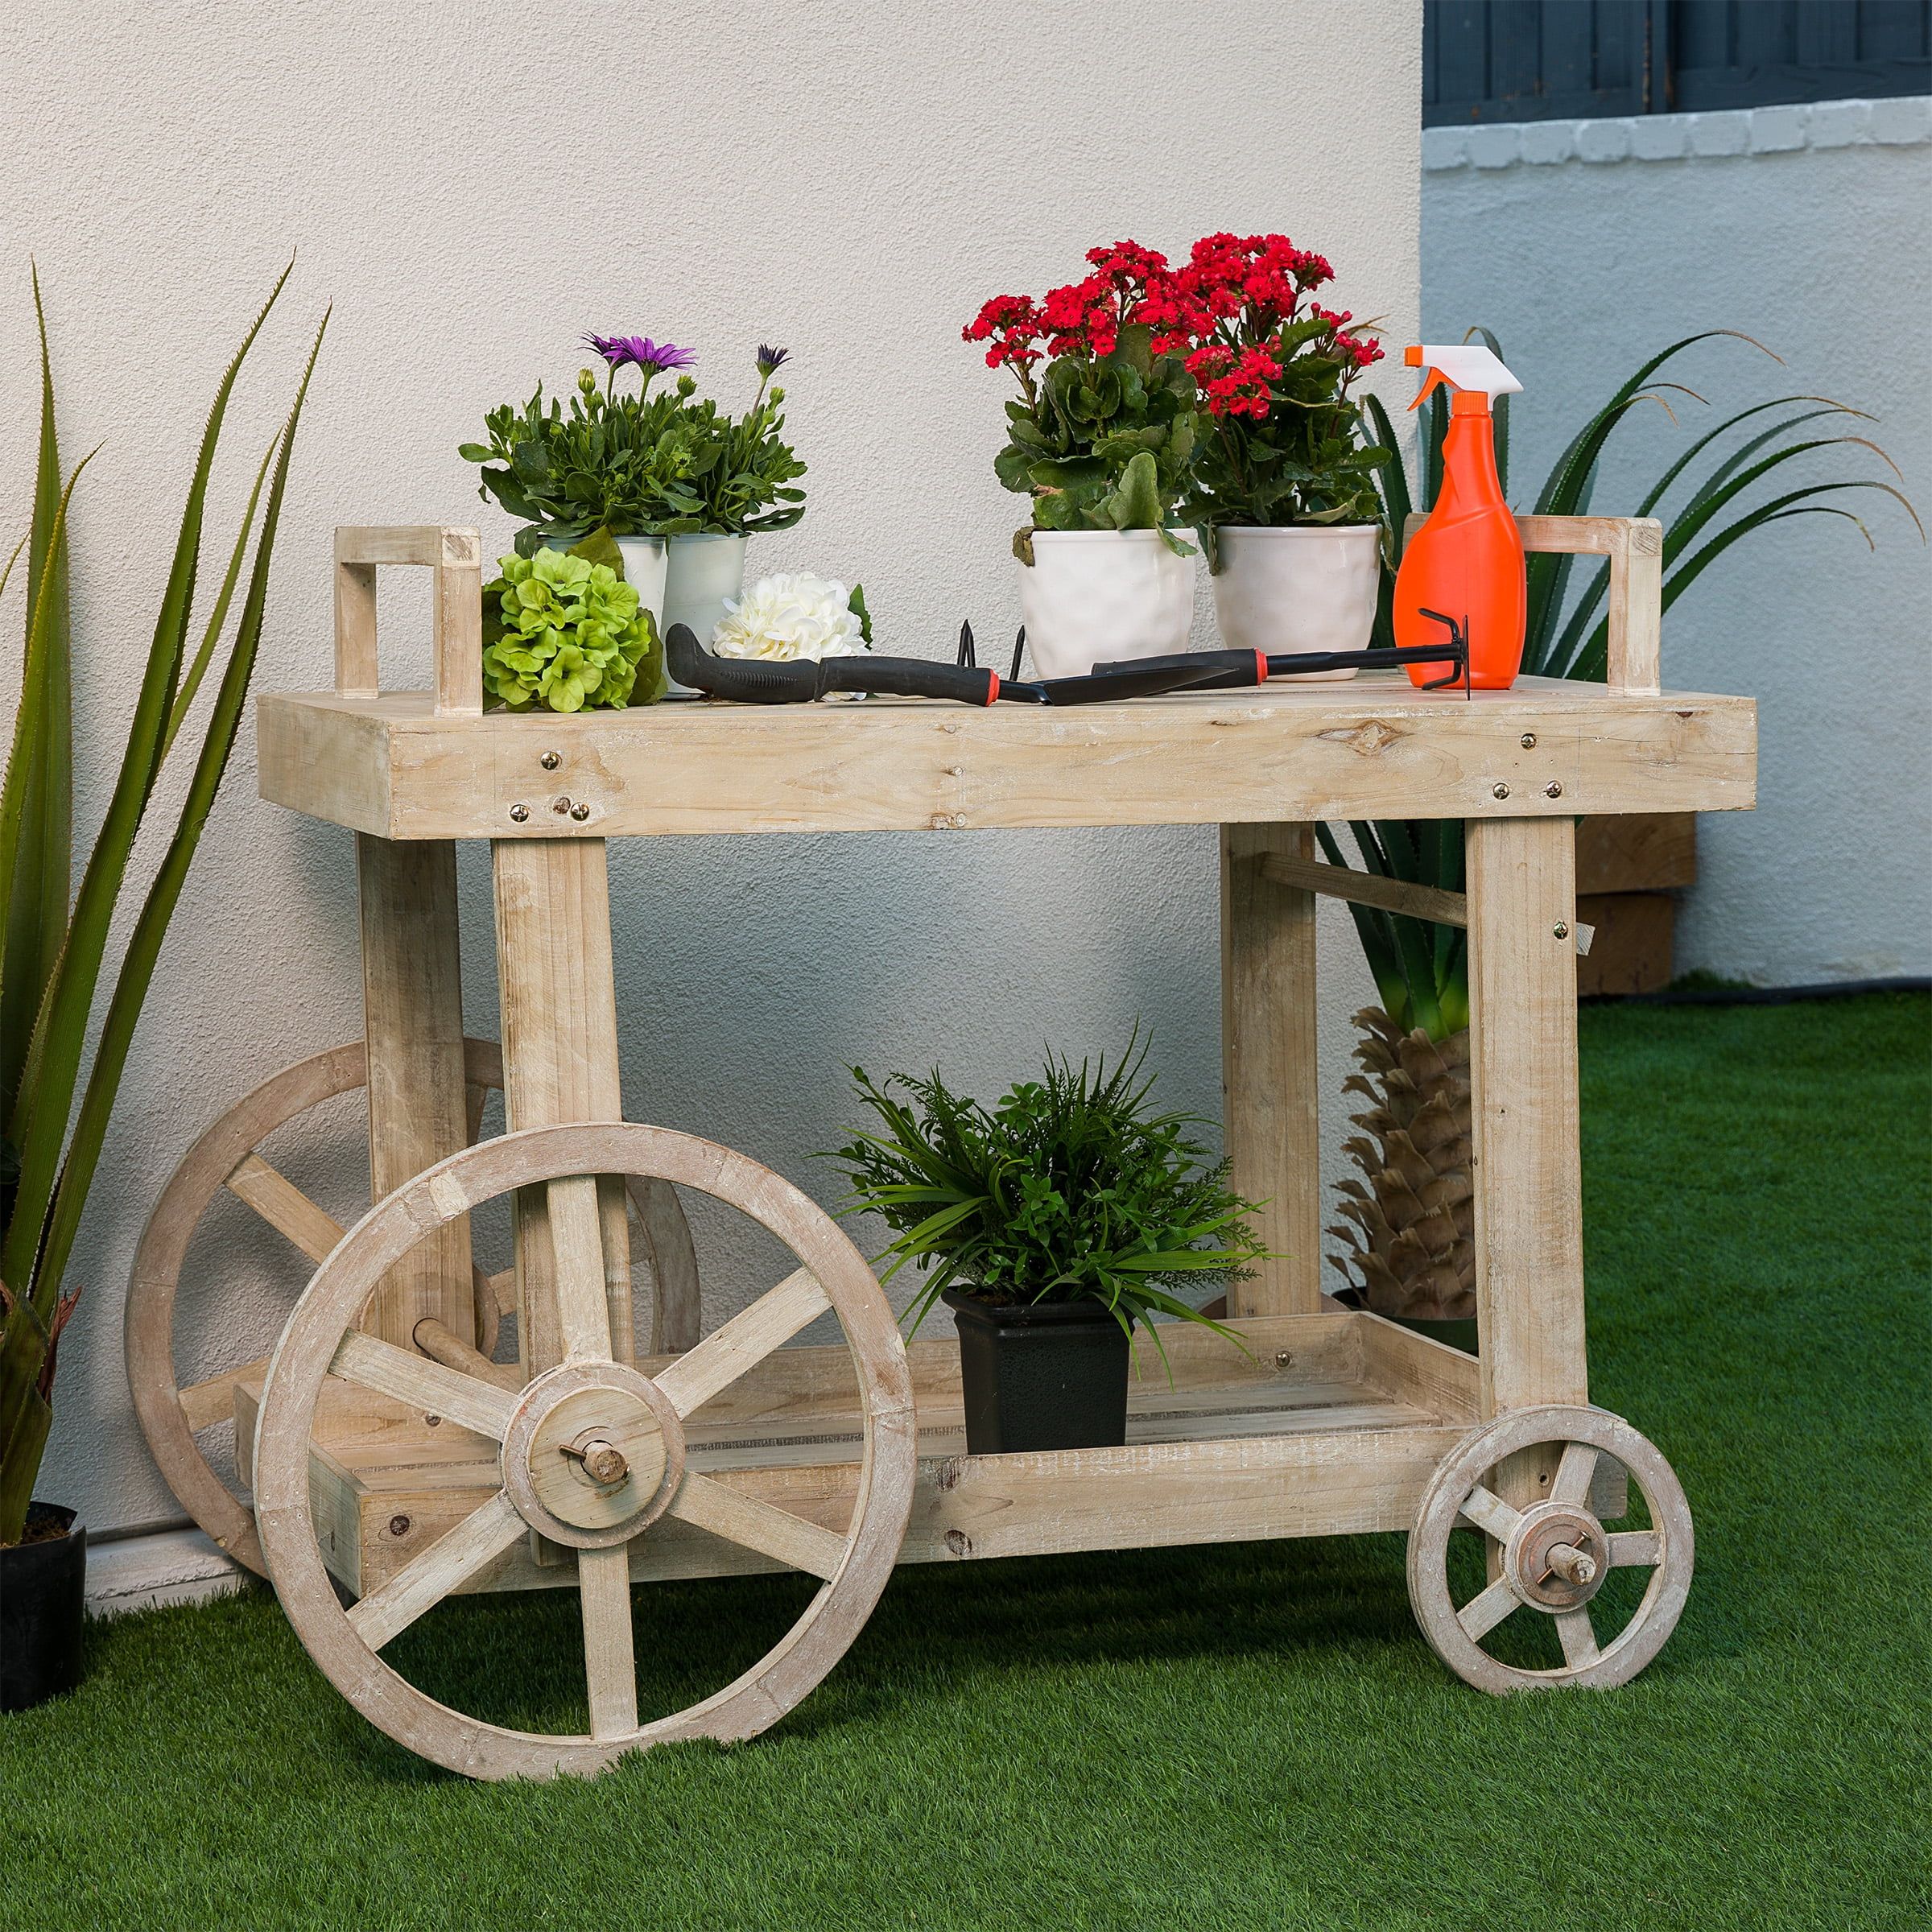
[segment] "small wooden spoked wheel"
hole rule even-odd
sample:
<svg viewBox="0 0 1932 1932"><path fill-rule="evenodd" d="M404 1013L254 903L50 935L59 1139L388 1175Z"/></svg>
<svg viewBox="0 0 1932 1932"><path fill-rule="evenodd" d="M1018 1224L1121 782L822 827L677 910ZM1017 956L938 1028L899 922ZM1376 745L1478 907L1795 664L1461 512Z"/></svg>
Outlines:
<svg viewBox="0 0 1932 1932"><path fill-rule="evenodd" d="M1476 1687L1495 1694L1563 1686L1607 1688L1628 1682L1655 1657L1677 1624L1692 1578L1694 1546L1690 1512L1674 1472L1653 1445L1621 1418L1596 1408L1550 1406L1510 1412L1476 1430L1443 1460L1426 1489L1408 1546L1407 1575L1412 1608L1427 1641L1454 1672ZM1505 1664L1483 1648L1483 1640L1519 1609L1528 1608L1553 1617L1565 1662L1549 1670ZM1649 1528L1609 1531L1591 1511L1591 1484L1603 1455L1620 1463L1643 1493L1649 1513ZM1489 1583L1459 1608L1452 1598L1447 1569L1451 1533L1460 1524L1481 1530L1495 1553ZM1601 1647L1589 1607L1613 1569L1647 1568L1650 1579L1636 1611L1616 1635ZM1496 1466L1525 1450L1558 1451L1547 1492L1519 1510L1488 1485Z"/></svg>
<svg viewBox="0 0 1932 1932"><path fill-rule="evenodd" d="M314 1265L324 1261L343 1236L342 1225L261 1155L259 1147L279 1129L316 1107L366 1085L366 1051L359 1039L287 1067L233 1105L202 1133L170 1179L145 1226L129 1285L123 1337L135 1411L155 1460L175 1498L216 1542L250 1569L263 1573L262 1554L248 1501L218 1474L196 1439L233 1415L235 1385L264 1372L266 1357L243 1360L183 1388L175 1364L175 1319L180 1273L196 1229L214 1199L225 1190L246 1203ZM674 1191L667 1185L640 1182L632 1187L632 1216L656 1279L653 1352L679 1352L696 1340L700 1320L696 1265L689 1231ZM471 1038L464 1042L470 1138L475 1140L487 1095L503 1087L502 1052L495 1042ZM514 1307L513 1270L491 1276L476 1271L476 1331L483 1353L492 1352L501 1315Z"/></svg>
<svg viewBox="0 0 1932 1932"><path fill-rule="evenodd" d="M319 1666L369 1721L418 1754L473 1777L540 1777L597 1770L625 1752L671 1740L749 1738L788 1711L830 1671L870 1612L894 1567L910 1512L917 1462L910 1373L893 1311L869 1265L838 1225L789 1182L745 1156L683 1133L627 1123L537 1128L481 1143L431 1168L374 1208L328 1259L303 1294L271 1360L255 1446L256 1514L270 1571L292 1624ZM310 1447L318 1402L330 1375L436 1411L500 1443L501 1488L460 1523L347 1612L338 1601L319 1549L309 1502ZM576 1551L591 1725L589 1736L556 1736L506 1729L449 1709L406 1681L378 1654L389 1641L534 1530ZM546 1186L564 1361L515 1392L359 1331L352 1324L375 1284L428 1231L510 1190ZM613 1359L594 1176L620 1173L693 1187L742 1211L789 1246L802 1265L654 1378ZM761 1662L704 1702L647 1724L638 1723L627 1545L668 1515L823 1580L799 1622ZM829 1308L838 1317L857 1369L863 1431L857 1501L841 1534L687 1467L683 1420Z"/></svg>

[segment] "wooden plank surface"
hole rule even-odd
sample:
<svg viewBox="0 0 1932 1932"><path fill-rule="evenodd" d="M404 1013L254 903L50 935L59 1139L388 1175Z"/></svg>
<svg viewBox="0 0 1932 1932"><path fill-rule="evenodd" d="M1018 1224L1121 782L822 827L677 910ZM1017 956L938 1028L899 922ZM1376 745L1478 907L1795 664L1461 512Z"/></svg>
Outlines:
<svg viewBox="0 0 1932 1932"><path fill-rule="evenodd" d="M1587 818L1576 828L1576 888L1579 896L1653 891L1690 886L1697 878L1696 817L1691 813L1639 813Z"/></svg>
<svg viewBox="0 0 1932 1932"><path fill-rule="evenodd" d="M1559 681L1523 679L1514 691L1463 697L1418 692L1403 678L1368 675L1349 683L1191 694L1077 709L997 705L987 711L910 700L793 708L678 703L574 717L437 718L429 696L264 696L258 704L262 796L312 815L400 839L476 837L557 841L629 835L1313 821L1369 815L1482 817L1749 808L1755 797L1755 708L1750 700L1682 694L1635 698Z"/></svg>

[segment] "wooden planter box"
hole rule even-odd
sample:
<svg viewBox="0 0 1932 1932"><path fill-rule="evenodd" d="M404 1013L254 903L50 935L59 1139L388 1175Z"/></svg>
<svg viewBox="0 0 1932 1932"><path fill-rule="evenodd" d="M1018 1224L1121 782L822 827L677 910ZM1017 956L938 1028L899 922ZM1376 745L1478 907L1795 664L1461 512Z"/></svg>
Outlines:
<svg viewBox="0 0 1932 1932"><path fill-rule="evenodd" d="M1694 884L1697 877L1695 814L1668 813L1586 818L1578 826L1576 845L1577 914L1596 930L1591 951L1578 960L1579 996L1624 995L1661 990L1674 976L1674 892Z"/></svg>

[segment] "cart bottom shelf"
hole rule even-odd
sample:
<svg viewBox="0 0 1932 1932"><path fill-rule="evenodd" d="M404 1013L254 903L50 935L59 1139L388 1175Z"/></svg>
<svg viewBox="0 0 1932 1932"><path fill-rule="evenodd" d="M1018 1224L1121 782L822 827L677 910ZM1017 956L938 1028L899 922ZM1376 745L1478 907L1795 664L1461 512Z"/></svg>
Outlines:
<svg viewBox="0 0 1932 1932"><path fill-rule="evenodd" d="M910 1347L919 1433L919 1477L901 1562L943 1561L1409 1529L1428 1477L1477 1414L1476 1362L1373 1317L1335 1308L1323 1313L1239 1321L1248 1355L1204 1331L1163 1329L1173 1379L1149 1355L1131 1390L1126 1447L979 1457L965 1454L956 1344L949 1338ZM319 1410L311 1463L311 1505L324 1562L346 1590L368 1594L483 1503L499 1484L489 1439L333 1379ZM846 1529L856 1498L861 1433L855 1380L843 1347L784 1348L687 1424L690 1468L835 1531ZM782 1566L674 1518L663 1517L630 1545L634 1583L766 1571ZM470 1591L552 1587L575 1582L568 1554L530 1538L465 1584ZM251 1443L261 1384L237 1385L237 1444Z"/></svg>

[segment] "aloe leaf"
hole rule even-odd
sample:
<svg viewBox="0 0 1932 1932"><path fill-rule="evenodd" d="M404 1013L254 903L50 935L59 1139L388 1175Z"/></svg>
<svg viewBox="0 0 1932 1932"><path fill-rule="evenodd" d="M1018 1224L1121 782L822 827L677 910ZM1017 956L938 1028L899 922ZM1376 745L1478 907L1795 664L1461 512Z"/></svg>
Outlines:
<svg viewBox="0 0 1932 1932"><path fill-rule="evenodd" d="M60 1282L95 1171L130 1049L164 940L239 732L260 641L273 554L296 430L329 319L326 312L319 327L283 433L242 611L176 828L142 905L116 980L52 1205L35 1290L36 1301Z"/></svg>
<svg viewBox="0 0 1932 1932"><path fill-rule="evenodd" d="M35 1019L65 939L72 880L72 678L68 547L64 519L56 526L63 494L52 374L37 266L31 271L40 357L41 408L33 506L28 540L28 580L36 593L25 616L28 632L40 625L39 648L25 652L21 703L39 710L38 729L24 758L16 746L22 796L12 871L4 900L4 958L0 962L0 1118L10 1113L27 1053Z"/></svg>
<svg viewBox="0 0 1932 1932"><path fill-rule="evenodd" d="M0 1256L0 1280L44 1300L33 1268L59 1168L101 965L129 860L156 773L161 740L172 701L192 610L194 580L208 480L228 399L243 362L293 269L291 260L248 330L222 377L201 439L170 571L117 781L76 895L64 948L42 1003L7 1133L21 1154L18 1189Z"/></svg>
<svg viewBox="0 0 1932 1932"><path fill-rule="evenodd" d="M1665 472L1641 502L1637 514L1651 515L1674 483L1702 452L1740 423L1768 411L1801 402L1817 402L1827 406L1820 410L1806 412L1780 424L1763 437L1746 444L1726 461L1732 469L1758 446L1801 423L1827 414L1840 413L1871 420L1868 415L1826 398L1806 395L1789 395L1757 404L1736 412L1695 441ZM1727 469L1721 465L1700 489L1722 480Z"/></svg>
<svg viewBox="0 0 1932 1932"><path fill-rule="evenodd" d="M1402 1017L1397 1009L1406 1000L1406 985L1402 978L1399 952L1386 914L1376 909L1351 904L1348 906L1371 974L1385 1006L1394 1018ZM1315 835L1330 863L1342 866L1347 863L1327 825L1317 823Z"/></svg>
<svg viewBox="0 0 1932 1932"><path fill-rule="evenodd" d="M205 675L227 615L245 557L261 492L281 440L279 434L268 445L258 470L237 531L221 585L195 658L178 687L163 737L159 762L164 763Z"/></svg>

